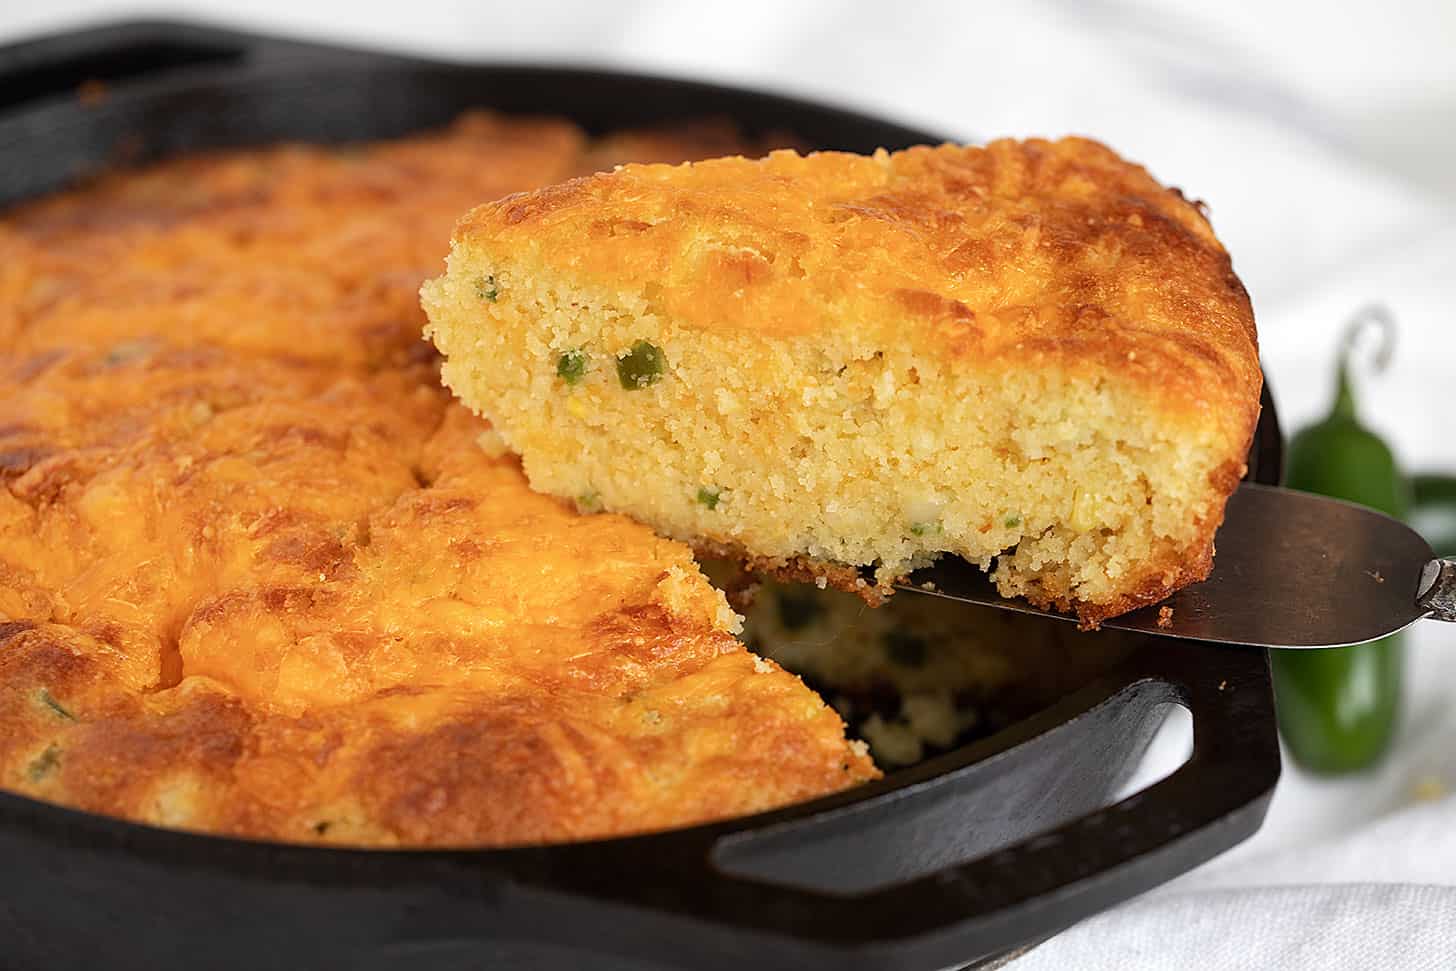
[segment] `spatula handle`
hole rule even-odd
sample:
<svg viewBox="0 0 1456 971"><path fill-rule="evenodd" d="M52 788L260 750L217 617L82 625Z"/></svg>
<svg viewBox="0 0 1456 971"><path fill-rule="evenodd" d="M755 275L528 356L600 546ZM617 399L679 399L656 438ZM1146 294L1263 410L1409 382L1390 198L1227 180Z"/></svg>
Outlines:
<svg viewBox="0 0 1456 971"><path fill-rule="evenodd" d="M1417 606L1429 611L1430 618L1456 623L1456 560L1446 559L1432 559L1423 569L1417 595Z"/></svg>

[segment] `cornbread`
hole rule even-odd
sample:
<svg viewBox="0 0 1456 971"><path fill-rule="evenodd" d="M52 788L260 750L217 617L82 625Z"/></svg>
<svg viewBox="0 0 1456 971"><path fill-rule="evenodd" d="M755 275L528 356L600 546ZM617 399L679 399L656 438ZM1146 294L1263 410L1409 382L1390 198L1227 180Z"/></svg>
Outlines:
<svg viewBox="0 0 1456 971"><path fill-rule="evenodd" d="M452 221L473 201L558 181L614 162L637 145L656 158L687 158L704 139L722 151L722 127L589 138L566 122L469 115L445 132L345 149L286 146L169 161L25 206L0 218L0 787L69 806L165 826L280 840L365 845L493 845L544 842L644 831L761 810L844 788L877 774L861 745L846 741L842 719L795 676L747 652L734 635L740 621L681 546L619 516L585 516L532 490L489 426L448 399L432 349L420 340L419 282L441 261Z"/></svg>
<svg viewBox="0 0 1456 971"><path fill-rule="evenodd" d="M447 384L520 454L533 488L593 507L627 514L671 536L791 577L816 577L876 600L912 568L950 552L990 569L1002 593L1078 614L1089 626L1207 576L1225 500L1236 485L1257 418L1261 376L1250 303L1200 209L1095 141L1072 139L929 147L865 156L776 152L758 161L732 157L685 165L633 165L478 206L457 225L447 273L424 286L423 299Z"/></svg>

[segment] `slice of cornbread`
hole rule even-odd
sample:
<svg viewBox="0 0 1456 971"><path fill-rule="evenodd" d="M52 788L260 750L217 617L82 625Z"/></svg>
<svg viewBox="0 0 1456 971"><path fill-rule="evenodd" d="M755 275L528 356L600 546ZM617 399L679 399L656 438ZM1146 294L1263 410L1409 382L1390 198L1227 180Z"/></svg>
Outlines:
<svg viewBox="0 0 1456 971"><path fill-rule="evenodd" d="M874 598L913 567L947 551L992 568L1002 592L1078 613L1087 624L1160 598L1207 575L1225 500L1237 483L1258 413L1261 378L1250 302L1200 209L1097 142L1075 139L914 148L871 156L777 152L760 161L729 158L678 166L632 166L479 206L457 226L447 273L423 288L429 335L444 354L443 380L520 454L534 488L628 515L715 552L729 551L786 575L811 573Z"/></svg>

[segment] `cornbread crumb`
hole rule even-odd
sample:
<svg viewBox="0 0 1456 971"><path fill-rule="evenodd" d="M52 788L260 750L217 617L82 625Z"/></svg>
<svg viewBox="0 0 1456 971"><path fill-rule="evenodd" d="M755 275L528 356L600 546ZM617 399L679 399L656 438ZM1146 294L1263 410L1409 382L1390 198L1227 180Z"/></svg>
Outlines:
<svg viewBox="0 0 1456 971"><path fill-rule="evenodd" d="M1411 789L1411 796L1416 801L1424 802L1437 801L1446 797L1450 792L1450 788L1444 779L1434 774L1426 774L1416 780Z"/></svg>
<svg viewBox="0 0 1456 971"><path fill-rule="evenodd" d="M509 448L502 436L494 428L487 428L475 437L476 444L488 458L497 459L503 457L509 453Z"/></svg>
<svg viewBox="0 0 1456 971"><path fill-rule="evenodd" d="M1207 576L1225 500L1237 484L1257 416L1261 379L1250 303L1202 213L1100 144L1069 139L915 149L873 157L777 152L758 162L732 157L678 167L634 166L480 206L458 225L446 274L423 287L428 333L445 356L441 376L463 402L491 420L522 460L533 488L569 498L592 488L606 510L624 513L702 549L727 550L881 600L904 574L948 551L991 569L1002 594L1077 613L1088 626ZM567 352L589 361L568 383L557 370ZM498 285L494 301L479 300L474 281L488 274Z"/></svg>
<svg viewBox="0 0 1456 971"><path fill-rule="evenodd" d="M1159 628L1168 629L1173 626L1173 620L1174 612L1172 607L1166 605L1159 608L1158 614L1157 625Z"/></svg>
<svg viewBox="0 0 1456 971"><path fill-rule="evenodd" d="M656 599L672 613L689 615L700 606L702 594L702 577L695 571L690 571L680 566L672 566L664 573L657 586ZM714 590L713 622L716 629L737 635L742 629L742 619L727 603L720 591Z"/></svg>
<svg viewBox="0 0 1456 971"><path fill-rule="evenodd" d="M923 754L924 742L908 724L888 721L877 712L865 720L860 730L867 742L882 760L890 764L911 764L920 760Z"/></svg>
<svg viewBox="0 0 1456 971"><path fill-rule="evenodd" d="M725 601L716 608L715 625L718 629L736 635L741 634L743 629L743 617L730 607Z"/></svg>
<svg viewBox="0 0 1456 971"><path fill-rule="evenodd" d="M901 714L913 732L919 737L942 748L950 747L964 727L961 723L951 699L947 695L917 694L902 699Z"/></svg>

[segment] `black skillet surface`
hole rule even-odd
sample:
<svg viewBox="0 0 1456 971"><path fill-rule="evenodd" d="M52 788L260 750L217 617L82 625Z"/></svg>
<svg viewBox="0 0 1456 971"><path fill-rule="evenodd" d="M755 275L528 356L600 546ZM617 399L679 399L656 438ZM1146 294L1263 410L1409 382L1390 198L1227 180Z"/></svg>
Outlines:
<svg viewBox="0 0 1456 971"><path fill-rule="evenodd" d="M1280 769L1266 652L1147 640L1117 665L1043 712L1003 731L847 793L749 818L634 838L509 850L354 851L251 842L167 831L80 813L0 792L0 965L18 968L430 968L937 968L961 965L1035 941L1182 873L1246 838L1260 825ZM717 86L576 68L446 65L176 24L129 24L70 33L0 49L0 204L57 188L107 164L197 149L291 139L330 141L386 137L444 123L467 107L566 115L594 130L724 114L751 130L786 129L821 147L865 151L939 139L876 119L790 99ZM1132 770L1169 703L1191 710L1196 744L1190 762L1148 789L1103 808ZM1278 481L1281 440L1268 394L1249 462L1251 479ZM77 85L92 78L107 82L106 98L77 98Z"/></svg>

